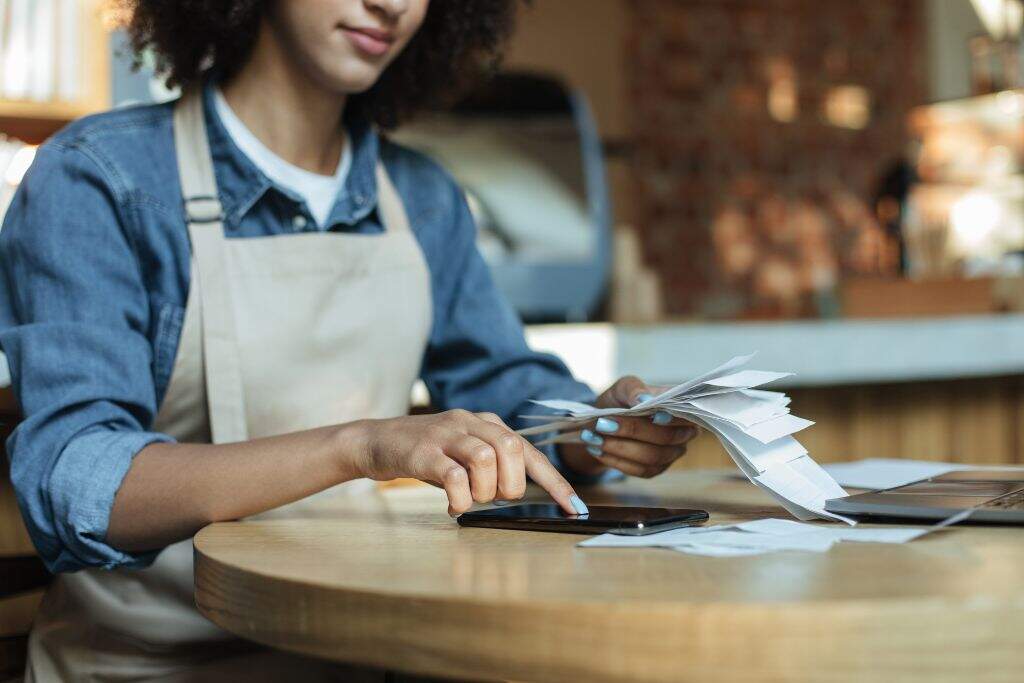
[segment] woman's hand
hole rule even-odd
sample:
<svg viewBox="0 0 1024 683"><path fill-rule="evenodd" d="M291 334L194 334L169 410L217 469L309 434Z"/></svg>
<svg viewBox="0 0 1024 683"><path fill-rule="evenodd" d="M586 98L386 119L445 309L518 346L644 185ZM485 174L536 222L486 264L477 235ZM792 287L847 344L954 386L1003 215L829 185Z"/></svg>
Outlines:
<svg viewBox="0 0 1024 683"><path fill-rule="evenodd" d="M581 436L584 444L563 444L560 451L563 462L576 471L586 474L595 474L612 467L628 475L647 478L660 474L686 453L687 445L698 433L697 427L688 421L676 418L665 412L659 412L652 416L603 418L587 425ZM636 377L628 376L620 379L598 398L594 405L601 408L630 407L660 392L657 388L648 386Z"/></svg>
<svg viewBox="0 0 1024 683"><path fill-rule="evenodd" d="M486 503L495 500L515 500L525 495L527 475L548 492L565 511L571 514L581 514L588 511L572 487L547 459L526 440L513 432L498 416L488 413L473 413L462 410L452 410L438 414L363 421L365 429L359 475L377 480L411 477L444 488L448 497L450 515L455 516L469 509L473 502Z"/></svg>

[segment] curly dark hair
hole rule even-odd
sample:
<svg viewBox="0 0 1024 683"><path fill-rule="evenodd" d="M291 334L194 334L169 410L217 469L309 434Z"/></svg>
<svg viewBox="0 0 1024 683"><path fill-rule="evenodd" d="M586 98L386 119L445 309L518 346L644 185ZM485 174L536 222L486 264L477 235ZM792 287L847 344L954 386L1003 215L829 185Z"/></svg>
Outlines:
<svg viewBox="0 0 1024 683"><path fill-rule="evenodd" d="M407 46L370 89L348 99L347 114L359 116L389 130L421 110L449 103L480 75L495 68L500 57L500 49L513 28L518 0L432 0L423 25ZM127 18L126 28L138 67L142 54L150 49L154 55L158 72L166 75L167 85L186 87L198 82L211 70L228 78L245 64L253 47L268 0L118 0L117 5Z"/></svg>

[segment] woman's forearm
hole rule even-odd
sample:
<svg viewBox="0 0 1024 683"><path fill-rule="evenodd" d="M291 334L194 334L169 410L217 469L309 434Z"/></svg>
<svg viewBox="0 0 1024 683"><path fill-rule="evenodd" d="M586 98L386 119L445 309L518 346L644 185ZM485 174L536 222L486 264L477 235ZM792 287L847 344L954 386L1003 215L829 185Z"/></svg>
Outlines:
<svg viewBox="0 0 1024 683"><path fill-rule="evenodd" d="M196 444L151 444L137 454L116 496L110 517L106 541L112 546L127 552L137 552L159 548L190 537L207 524L256 514L303 498L342 482L361 477L360 461L365 445L365 431L361 422L356 422L245 442L220 445Z"/></svg>
<svg viewBox="0 0 1024 683"><path fill-rule="evenodd" d="M452 410L441 413L366 420L236 444L214 445L184 444L152 444L137 454L114 500L105 542L128 553L156 549L190 537L208 523L250 516L303 498L342 482L362 477L383 480L409 476L438 486L446 491L449 514L455 516L469 509L474 502L485 503L498 498L509 500L523 496L528 476L546 490L567 514L584 514L587 508L570 485L541 452L513 432L496 414Z"/></svg>

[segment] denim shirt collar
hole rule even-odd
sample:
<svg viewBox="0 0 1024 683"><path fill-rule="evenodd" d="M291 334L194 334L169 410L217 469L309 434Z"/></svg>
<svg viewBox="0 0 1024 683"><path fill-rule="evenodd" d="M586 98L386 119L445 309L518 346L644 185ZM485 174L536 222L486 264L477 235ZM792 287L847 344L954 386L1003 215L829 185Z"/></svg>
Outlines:
<svg viewBox="0 0 1024 683"><path fill-rule="evenodd" d="M210 80L204 85L202 94L207 131L215 175L228 229L238 225L245 216L263 197L268 191L276 191L300 205L303 200L293 192L271 181L234 143L216 112L213 93L214 83ZM329 229L339 224L352 226L367 216L377 205L377 188L375 172L379 151L379 138L370 123L346 119L346 124L352 149L352 165L345 183L336 200L324 229Z"/></svg>

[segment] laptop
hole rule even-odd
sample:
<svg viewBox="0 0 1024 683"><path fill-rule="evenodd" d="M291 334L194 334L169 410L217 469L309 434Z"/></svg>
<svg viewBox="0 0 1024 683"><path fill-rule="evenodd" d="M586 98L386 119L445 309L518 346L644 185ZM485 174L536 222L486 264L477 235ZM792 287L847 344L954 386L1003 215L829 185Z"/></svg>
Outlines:
<svg viewBox="0 0 1024 683"><path fill-rule="evenodd" d="M1024 470L977 469L954 471L893 488L868 492L826 501L825 510L838 514L878 518L893 518L927 520L943 520L966 509L973 509L969 521L1014 524L1024 524Z"/></svg>

